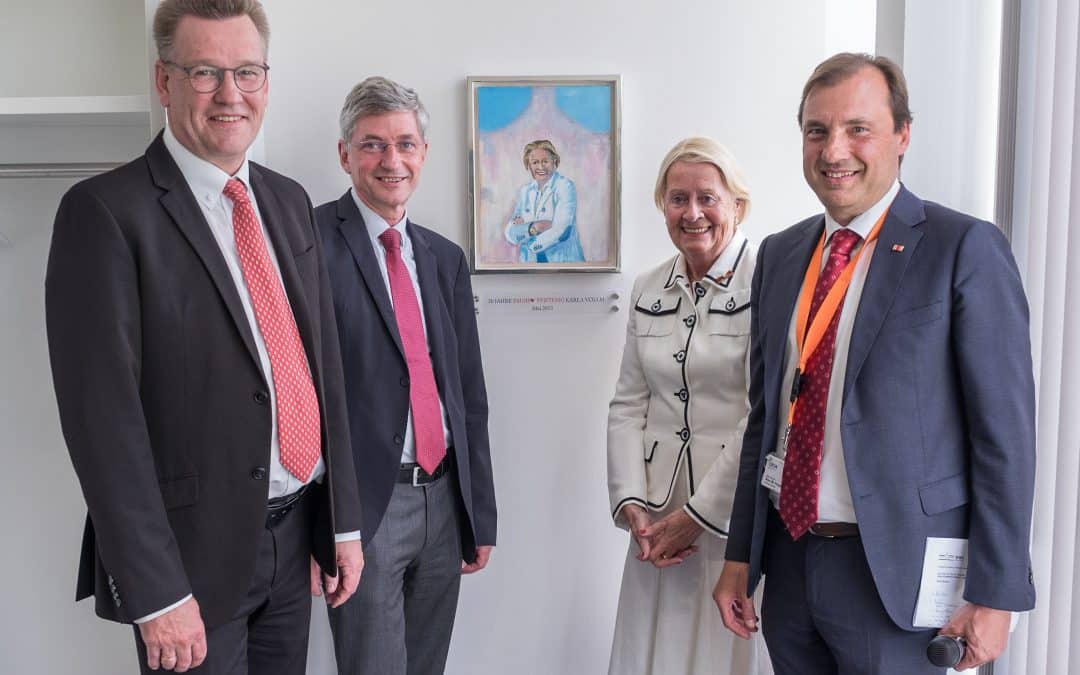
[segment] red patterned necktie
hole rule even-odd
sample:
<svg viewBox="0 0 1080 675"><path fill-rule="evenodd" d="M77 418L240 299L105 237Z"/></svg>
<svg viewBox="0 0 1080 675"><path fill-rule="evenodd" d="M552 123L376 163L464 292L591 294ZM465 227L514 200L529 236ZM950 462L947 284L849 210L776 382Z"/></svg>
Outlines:
<svg viewBox="0 0 1080 675"><path fill-rule="evenodd" d="M320 456L321 442L320 411L305 353L293 314L280 279L273 265L256 215L243 182L235 178L228 181L223 192L233 203L233 229L243 276L249 292L259 330L262 335L270 360L275 396L281 465L299 480L307 482Z"/></svg>
<svg viewBox="0 0 1080 675"><path fill-rule="evenodd" d="M843 306L842 298L817 348L807 362L806 372L801 374L798 399L789 436L782 477L779 510L781 517L793 539L798 539L817 521L820 472L824 436L826 407L834 357L834 347L839 319ZM851 251L860 239L859 234L840 227L833 235L828 259L815 287L808 320L812 322L824 299L849 262Z"/></svg>
<svg viewBox="0 0 1080 675"><path fill-rule="evenodd" d="M401 233L391 227L377 237L386 251L386 261L394 312L406 359L410 386L410 398L417 462L428 474L432 475L446 454L445 440L439 403L438 393L416 293L412 281L401 254Z"/></svg>

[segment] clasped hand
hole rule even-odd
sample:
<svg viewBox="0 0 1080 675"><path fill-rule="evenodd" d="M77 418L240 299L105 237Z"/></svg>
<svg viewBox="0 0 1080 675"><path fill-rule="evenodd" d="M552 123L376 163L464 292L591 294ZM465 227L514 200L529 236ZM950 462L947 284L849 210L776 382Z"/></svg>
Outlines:
<svg viewBox="0 0 1080 675"><path fill-rule="evenodd" d="M681 509L655 521L645 509L636 505L627 505L623 511L629 523L631 534L639 548L638 560L650 562L659 569L679 564L699 549L694 543L704 529Z"/></svg>

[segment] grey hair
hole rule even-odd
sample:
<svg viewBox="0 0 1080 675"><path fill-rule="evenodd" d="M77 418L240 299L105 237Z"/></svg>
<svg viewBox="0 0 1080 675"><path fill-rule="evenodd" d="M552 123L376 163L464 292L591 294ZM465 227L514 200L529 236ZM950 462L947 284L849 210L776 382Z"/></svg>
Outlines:
<svg viewBox="0 0 1080 675"><path fill-rule="evenodd" d="M372 76L365 79L354 87L345 99L339 118L342 140L348 144L357 123L362 117L395 112L414 112L421 137L426 142L429 119L427 111L414 90L403 86L387 78L379 76Z"/></svg>
<svg viewBox="0 0 1080 675"><path fill-rule="evenodd" d="M255 26L263 42L264 56L268 47L270 35L269 23L262 5L258 0L163 0L156 9L153 20L153 35L159 58L166 60L170 58L177 27L181 19L188 15L205 19L222 20L240 16L248 16Z"/></svg>

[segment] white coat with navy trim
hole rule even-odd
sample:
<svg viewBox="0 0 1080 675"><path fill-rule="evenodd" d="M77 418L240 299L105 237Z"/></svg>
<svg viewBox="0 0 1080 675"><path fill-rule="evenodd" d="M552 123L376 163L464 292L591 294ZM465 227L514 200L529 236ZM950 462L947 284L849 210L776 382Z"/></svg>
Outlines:
<svg viewBox="0 0 1080 675"><path fill-rule="evenodd" d="M755 249L739 229L703 280L691 284L681 253L640 276L634 284L621 369L608 417L608 475L610 506L617 526L628 527L620 510L630 502L656 512L667 506L677 481L685 481L689 502L682 507L692 518L714 535L726 536L737 475L740 447L749 409L747 392L750 325L750 289L756 258Z"/></svg>

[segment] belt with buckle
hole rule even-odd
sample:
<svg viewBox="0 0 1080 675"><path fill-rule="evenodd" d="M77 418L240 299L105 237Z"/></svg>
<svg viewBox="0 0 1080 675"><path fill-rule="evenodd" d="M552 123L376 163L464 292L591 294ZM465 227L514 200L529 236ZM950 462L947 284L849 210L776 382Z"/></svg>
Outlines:
<svg viewBox="0 0 1080 675"><path fill-rule="evenodd" d="M271 528L275 526L298 505L303 497L309 490L311 483L307 483L299 489L291 494L280 497L269 499L267 505L267 512L266 527Z"/></svg>
<svg viewBox="0 0 1080 675"><path fill-rule="evenodd" d="M401 463L397 483L410 484L415 487L425 486L435 482L448 472L452 466L452 460L451 449L448 448L447 454L436 468L433 473L429 474L421 467L415 463Z"/></svg>
<svg viewBox="0 0 1080 675"><path fill-rule="evenodd" d="M816 536L830 539L847 538L860 536L857 523L833 522L821 522L813 525L809 528L809 532Z"/></svg>

